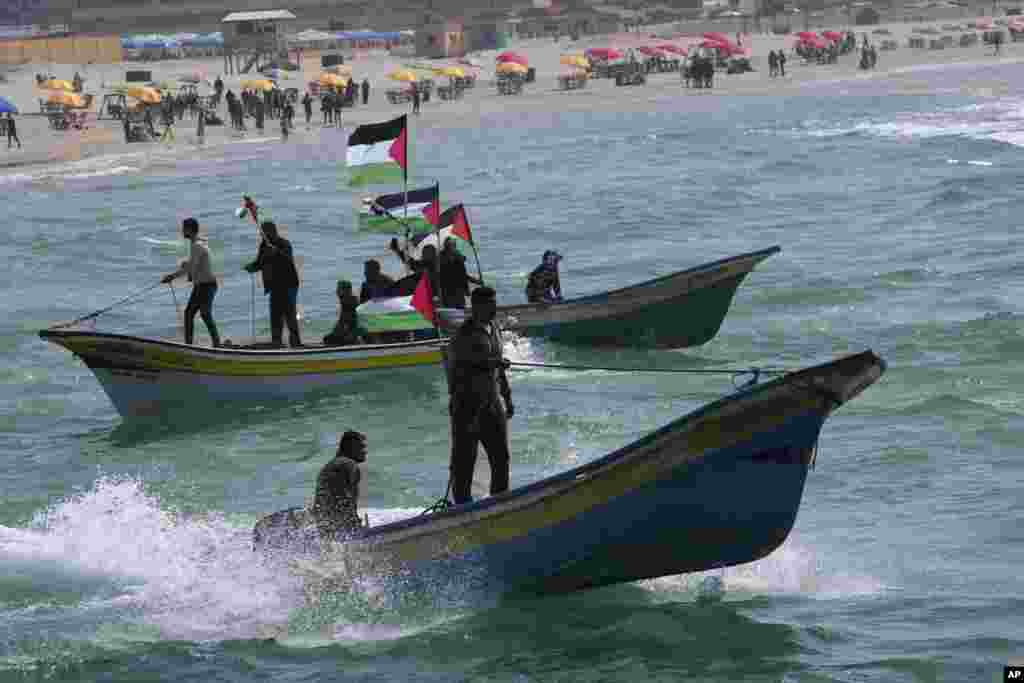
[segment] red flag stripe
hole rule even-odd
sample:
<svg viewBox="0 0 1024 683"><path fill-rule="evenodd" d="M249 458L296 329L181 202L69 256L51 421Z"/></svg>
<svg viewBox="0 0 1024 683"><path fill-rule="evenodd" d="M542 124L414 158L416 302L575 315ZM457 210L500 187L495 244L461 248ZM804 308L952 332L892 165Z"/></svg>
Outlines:
<svg viewBox="0 0 1024 683"><path fill-rule="evenodd" d="M389 156L397 162L404 172L407 170L406 144L407 138L407 129L403 127L399 137L395 139L389 149Z"/></svg>
<svg viewBox="0 0 1024 683"><path fill-rule="evenodd" d="M469 224L463 207L460 204L454 218L453 225L452 234L472 243L472 236Z"/></svg>
<svg viewBox="0 0 1024 683"><path fill-rule="evenodd" d="M411 300L411 305L433 325L435 318L433 302L433 294L429 278L427 273L423 273L420 281L415 290Z"/></svg>

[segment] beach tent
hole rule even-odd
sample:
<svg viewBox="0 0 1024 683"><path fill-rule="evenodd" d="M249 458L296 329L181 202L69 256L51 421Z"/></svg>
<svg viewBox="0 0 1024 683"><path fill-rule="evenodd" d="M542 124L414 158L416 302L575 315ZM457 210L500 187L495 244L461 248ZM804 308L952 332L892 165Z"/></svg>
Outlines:
<svg viewBox="0 0 1024 683"><path fill-rule="evenodd" d="M18 112L17 108L10 101L3 97L0 97L0 114L7 114L5 113L17 114Z"/></svg>
<svg viewBox="0 0 1024 683"><path fill-rule="evenodd" d="M515 63L525 67L528 66L528 62L525 57L517 53L510 51L501 52L496 58L497 63Z"/></svg>

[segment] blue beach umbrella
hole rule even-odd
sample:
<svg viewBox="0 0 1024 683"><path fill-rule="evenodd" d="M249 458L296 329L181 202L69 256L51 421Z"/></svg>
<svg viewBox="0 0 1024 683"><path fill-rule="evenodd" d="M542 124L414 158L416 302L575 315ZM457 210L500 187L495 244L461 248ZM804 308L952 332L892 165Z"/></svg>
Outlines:
<svg viewBox="0 0 1024 683"><path fill-rule="evenodd" d="M8 100L0 95L0 114L7 114L5 113L17 114L18 112L17 108Z"/></svg>

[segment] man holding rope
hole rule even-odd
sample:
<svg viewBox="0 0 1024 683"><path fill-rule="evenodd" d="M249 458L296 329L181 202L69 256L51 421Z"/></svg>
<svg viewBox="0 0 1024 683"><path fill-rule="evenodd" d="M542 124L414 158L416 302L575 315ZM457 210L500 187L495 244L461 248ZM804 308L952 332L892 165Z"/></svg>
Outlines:
<svg viewBox="0 0 1024 683"><path fill-rule="evenodd" d="M180 275L188 275L189 280L193 282L193 288L184 315L185 343L189 345L193 344L194 321L195 313L199 313L209 332L213 347L220 347L220 340L218 330L212 315L212 303L217 291L217 280L212 270L209 250L206 244L198 238L199 223L192 217L184 219L182 226L182 235L190 241L190 259L182 262L178 270L163 277L161 283L169 284Z"/></svg>

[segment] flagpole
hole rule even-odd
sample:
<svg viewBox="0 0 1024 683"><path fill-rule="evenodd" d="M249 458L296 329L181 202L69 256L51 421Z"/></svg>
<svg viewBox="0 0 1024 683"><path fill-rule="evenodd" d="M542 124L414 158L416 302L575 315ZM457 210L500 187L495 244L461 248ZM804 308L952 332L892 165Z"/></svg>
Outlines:
<svg viewBox="0 0 1024 683"><path fill-rule="evenodd" d="M403 213L405 229L405 243L403 248L403 252L408 259L410 236L410 228L408 222L408 148L409 122L407 117L403 132L403 154L404 158L403 173L403 190L404 194L403 209ZM406 267L405 262L403 258L403 266Z"/></svg>
<svg viewBox="0 0 1024 683"><path fill-rule="evenodd" d="M469 241L474 253L474 255L478 270L478 276L482 287L484 284L484 279L482 273L482 269L480 263L478 252L471 234L470 235L470 239ZM466 212L464 205L462 211L465 216ZM467 224L468 222L468 217L465 217Z"/></svg>

